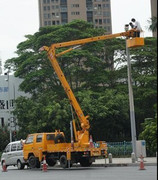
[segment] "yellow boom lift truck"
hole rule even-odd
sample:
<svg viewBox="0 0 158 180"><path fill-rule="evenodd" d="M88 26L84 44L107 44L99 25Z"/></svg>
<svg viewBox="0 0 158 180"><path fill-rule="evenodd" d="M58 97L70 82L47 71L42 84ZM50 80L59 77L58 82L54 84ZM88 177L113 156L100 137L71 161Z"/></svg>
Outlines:
<svg viewBox="0 0 158 180"><path fill-rule="evenodd" d="M74 163L80 163L81 166L88 167L94 162L96 158L101 157L105 158L107 154L107 146L105 141L99 141L95 143L92 142L92 138L90 134L89 135L89 130L90 126L88 118L90 116L85 116L74 95L60 67L57 61L58 57L75 49L84 44L96 41L99 41L123 36L127 38L127 43L128 47L136 47L144 45L144 38L134 37L135 30L128 30L128 29L124 32L115 34L99 36L90 38L82 39L66 42L54 44L53 43L50 47L44 46L39 51L47 50L48 57L69 99L70 103L74 109L80 123L81 130L76 129L75 120L71 121L71 142L66 144L64 133L59 130L51 133L43 133L29 134L24 144L23 150L24 154L24 158L31 168L39 167L44 158L49 166L54 166L58 160L60 162L60 166L64 168L70 167ZM70 47L70 48L60 53L56 54L56 49L63 47Z"/></svg>

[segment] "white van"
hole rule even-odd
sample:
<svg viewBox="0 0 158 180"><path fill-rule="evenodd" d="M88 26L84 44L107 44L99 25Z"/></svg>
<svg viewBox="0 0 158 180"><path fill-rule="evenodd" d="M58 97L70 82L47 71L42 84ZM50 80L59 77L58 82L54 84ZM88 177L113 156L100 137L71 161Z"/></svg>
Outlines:
<svg viewBox="0 0 158 180"><path fill-rule="evenodd" d="M23 158L23 146L22 141L14 141L16 142L12 142L8 144L2 154L1 159L1 163L2 167L5 159L5 162L6 166L17 165L17 168L20 169L24 169L24 168L26 164Z"/></svg>

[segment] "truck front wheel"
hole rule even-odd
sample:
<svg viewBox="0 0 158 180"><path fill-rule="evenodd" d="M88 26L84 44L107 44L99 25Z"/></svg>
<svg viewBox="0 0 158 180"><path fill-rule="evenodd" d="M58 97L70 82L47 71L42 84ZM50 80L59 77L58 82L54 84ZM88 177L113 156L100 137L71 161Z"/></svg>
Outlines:
<svg viewBox="0 0 158 180"><path fill-rule="evenodd" d="M31 155L28 160L29 167L32 168L36 168L37 164L37 161L35 156Z"/></svg>

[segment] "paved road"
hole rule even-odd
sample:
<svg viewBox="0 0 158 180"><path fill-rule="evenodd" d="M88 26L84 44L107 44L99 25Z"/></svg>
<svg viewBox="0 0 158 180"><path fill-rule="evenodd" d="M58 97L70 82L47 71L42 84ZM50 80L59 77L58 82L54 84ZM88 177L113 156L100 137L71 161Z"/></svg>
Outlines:
<svg viewBox="0 0 158 180"><path fill-rule="evenodd" d="M49 169L48 170L47 172L43 172L42 170L38 169L33 170L29 169L19 170L18 171L16 167L9 167L7 172L4 172L0 171L0 180L156 180L157 178L157 166L150 166L146 167L146 170L139 170L139 167L134 166L136 167L95 167L85 168L77 167L73 167L70 169L62 169L58 167Z"/></svg>

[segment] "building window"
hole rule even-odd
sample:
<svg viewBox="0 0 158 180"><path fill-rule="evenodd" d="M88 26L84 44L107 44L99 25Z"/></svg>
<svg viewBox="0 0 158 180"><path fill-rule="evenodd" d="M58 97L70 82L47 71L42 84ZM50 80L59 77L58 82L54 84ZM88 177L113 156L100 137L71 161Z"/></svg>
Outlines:
<svg viewBox="0 0 158 180"><path fill-rule="evenodd" d="M66 5L67 4L67 0L60 0L60 4L62 5Z"/></svg>
<svg viewBox="0 0 158 180"><path fill-rule="evenodd" d="M99 19L99 24L102 24L102 19Z"/></svg>
<svg viewBox="0 0 158 180"><path fill-rule="evenodd" d="M98 9L101 9L101 4L98 4Z"/></svg>
<svg viewBox="0 0 158 180"><path fill-rule="evenodd" d="M48 25L50 26L51 25L51 21L48 21Z"/></svg>
<svg viewBox="0 0 158 180"><path fill-rule="evenodd" d="M108 32L111 32L111 27L109 26L107 26L103 28Z"/></svg>
<svg viewBox="0 0 158 180"><path fill-rule="evenodd" d="M98 11L97 14L98 15L102 15L102 11Z"/></svg>
<svg viewBox="0 0 158 180"><path fill-rule="evenodd" d="M110 4L103 4L103 9L109 9L110 8Z"/></svg>
<svg viewBox="0 0 158 180"><path fill-rule="evenodd" d="M107 19L107 22L108 24L111 23L110 19Z"/></svg>
<svg viewBox="0 0 158 180"><path fill-rule="evenodd" d="M45 13L44 15L44 19L47 19L48 18L48 14Z"/></svg>
<svg viewBox="0 0 158 180"><path fill-rule="evenodd" d="M60 9L61 7L61 11L67 11L67 6L61 6Z"/></svg>
<svg viewBox="0 0 158 180"><path fill-rule="evenodd" d="M110 17L110 12L106 11L104 13L103 11L103 16L106 17Z"/></svg>
<svg viewBox="0 0 158 180"><path fill-rule="evenodd" d="M88 12L87 13L87 21L89 22L93 22L93 13L94 12L90 11Z"/></svg>
<svg viewBox="0 0 158 180"><path fill-rule="evenodd" d="M68 16L67 12L62 12L61 15L61 24L66 24L68 21Z"/></svg>
<svg viewBox="0 0 158 180"><path fill-rule="evenodd" d="M105 19L103 20L104 24L110 24L111 23L110 19Z"/></svg>
<svg viewBox="0 0 158 180"><path fill-rule="evenodd" d="M79 8L79 4L72 4L71 7L74 8Z"/></svg>
<svg viewBox="0 0 158 180"><path fill-rule="evenodd" d="M98 19L95 19L95 24L99 23L98 22Z"/></svg>
<svg viewBox="0 0 158 180"><path fill-rule="evenodd" d="M48 19L52 18L51 17L49 13L47 16L48 16Z"/></svg>
<svg viewBox="0 0 158 180"><path fill-rule="evenodd" d="M1 121L1 127L4 127L4 118L2 116Z"/></svg>
<svg viewBox="0 0 158 180"><path fill-rule="evenodd" d="M71 12L71 15L80 15L80 12Z"/></svg>
<svg viewBox="0 0 158 180"><path fill-rule="evenodd" d="M51 0L52 3L58 3L58 0Z"/></svg>

